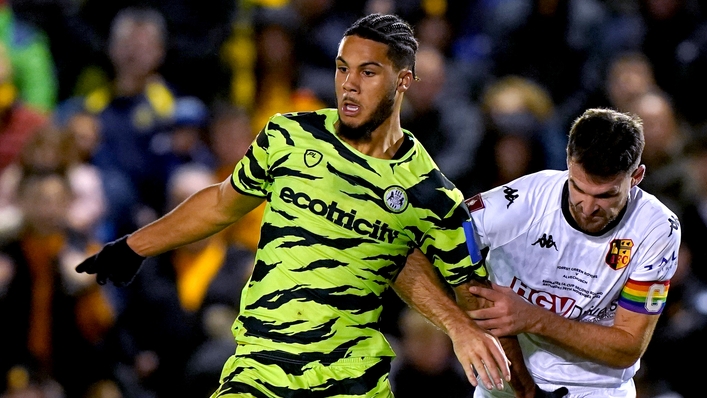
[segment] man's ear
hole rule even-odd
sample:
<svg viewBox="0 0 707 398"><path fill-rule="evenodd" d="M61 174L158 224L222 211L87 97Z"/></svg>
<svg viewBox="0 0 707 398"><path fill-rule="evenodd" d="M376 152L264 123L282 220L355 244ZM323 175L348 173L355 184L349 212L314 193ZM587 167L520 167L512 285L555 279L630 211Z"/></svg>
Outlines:
<svg viewBox="0 0 707 398"><path fill-rule="evenodd" d="M398 76L398 80L397 91L404 92L408 90L410 86L412 81L414 80L412 70L404 69L399 72Z"/></svg>
<svg viewBox="0 0 707 398"><path fill-rule="evenodd" d="M633 173L631 177L631 187L633 187L637 185L641 182L645 175L646 169L646 165L642 164L638 166L638 167Z"/></svg>

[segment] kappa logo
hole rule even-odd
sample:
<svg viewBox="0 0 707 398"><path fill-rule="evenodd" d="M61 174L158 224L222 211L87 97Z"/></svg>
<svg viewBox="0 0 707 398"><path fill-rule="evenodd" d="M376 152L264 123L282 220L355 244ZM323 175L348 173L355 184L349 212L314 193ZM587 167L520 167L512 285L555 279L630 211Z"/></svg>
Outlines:
<svg viewBox="0 0 707 398"><path fill-rule="evenodd" d="M405 210L408 204L408 199L407 195L405 191L402 187L396 186L391 186L385 190L383 198L386 205L388 209L395 213L399 213Z"/></svg>
<svg viewBox="0 0 707 398"><path fill-rule="evenodd" d="M680 225L678 219L674 216L672 216L668 218L668 221L670 225L670 232L668 236L672 236L672 234L674 230L676 231L678 230Z"/></svg>
<svg viewBox="0 0 707 398"><path fill-rule="evenodd" d="M323 155L319 152L315 150L308 149L304 154L304 162L306 166L310 168L314 167L320 163L323 157Z"/></svg>
<svg viewBox="0 0 707 398"><path fill-rule="evenodd" d="M557 252L558 250L556 243L553 239L552 235L544 234L542 236L533 243L532 244L534 247L537 243L540 247L545 248L549 248L554 247Z"/></svg>
<svg viewBox="0 0 707 398"><path fill-rule="evenodd" d="M507 186L503 186L504 190L503 191L505 195L505 199L508 201L507 208L508 208L513 204L515 200L519 198L519 195L517 194L518 190Z"/></svg>
<svg viewBox="0 0 707 398"><path fill-rule="evenodd" d="M635 245L631 239L615 239L610 243L610 247L605 260L606 262L612 269L617 270L621 269L627 266L630 261L632 248Z"/></svg>

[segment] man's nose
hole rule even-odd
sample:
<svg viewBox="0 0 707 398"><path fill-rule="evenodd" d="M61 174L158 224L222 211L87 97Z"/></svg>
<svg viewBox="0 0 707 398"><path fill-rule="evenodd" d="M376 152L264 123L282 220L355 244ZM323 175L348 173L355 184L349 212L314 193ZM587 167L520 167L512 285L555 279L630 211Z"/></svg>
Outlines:
<svg viewBox="0 0 707 398"><path fill-rule="evenodd" d="M581 203L581 207L583 215L589 216L595 213L598 208L598 207L596 199L591 196L587 195L583 199Z"/></svg>
<svg viewBox="0 0 707 398"><path fill-rule="evenodd" d="M358 90L358 81L355 73L350 72L348 73L347 73L345 78L342 84L342 87L345 91L350 92L357 92Z"/></svg>

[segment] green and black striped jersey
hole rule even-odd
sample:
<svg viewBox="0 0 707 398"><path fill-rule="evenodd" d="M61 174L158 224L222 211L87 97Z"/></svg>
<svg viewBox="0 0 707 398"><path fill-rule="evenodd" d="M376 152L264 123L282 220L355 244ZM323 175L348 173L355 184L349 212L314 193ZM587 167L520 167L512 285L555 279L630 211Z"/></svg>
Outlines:
<svg viewBox="0 0 707 398"><path fill-rule="evenodd" d="M442 174L426 151L408 131L404 132L413 143L406 154L391 161L363 155L338 138L334 126L338 119L337 109L325 109L314 112L274 115L233 172L232 183L237 192L267 198L254 271L242 294L240 313L233 326L240 353L255 351L279 356L310 357L325 362L344 357L395 356L378 327L382 306L381 296L405 263L407 255L413 247L419 247L434 264L449 284L457 285L470 280L474 273L485 276L485 269L479 264L473 266L466 244L462 223L470 217L462 205L463 195Z"/></svg>

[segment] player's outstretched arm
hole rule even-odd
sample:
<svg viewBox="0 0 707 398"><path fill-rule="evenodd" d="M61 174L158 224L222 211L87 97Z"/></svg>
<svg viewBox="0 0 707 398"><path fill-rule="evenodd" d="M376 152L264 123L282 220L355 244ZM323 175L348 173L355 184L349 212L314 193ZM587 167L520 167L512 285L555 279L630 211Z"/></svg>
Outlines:
<svg viewBox="0 0 707 398"><path fill-rule="evenodd" d="M581 357L616 368L625 368L634 364L645 352L658 320L658 315L646 315L629 311L621 307L617 307L614 323L611 327L568 319L528 302L514 292L510 288L493 285L492 288L470 287L470 292L493 302L493 307L470 311L469 315L475 319L479 325L489 330L497 337L515 335L519 333L531 333L539 335Z"/></svg>
<svg viewBox="0 0 707 398"><path fill-rule="evenodd" d="M209 186L195 193L166 215L129 235L107 244L96 254L88 258L76 267L77 272L84 272L96 275L98 283L103 284L109 280L118 286L124 286L131 282L146 257L154 256L183 245L203 239L223 229L260 204L263 199L240 194L231 186L230 178L221 183Z"/></svg>
<svg viewBox="0 0 707 398"><path fill-rule="evenodd" d="M503 388L503 380L510 381L510 372L508 360L497 338L477 326L445 291L444 286L429 261L417 248L409 257L405 266L392 285L397 294L410 306L422 314L434 324L448 334L454 346L455 354L463 367L469 381L473 385L477 387L478 383L474 371L478 372L481 380L488 389Z"/></svg>
<svg viewBox="0 0 707 398"><path fill-rule="evenodd" d="M263 199L238 193L232 186L229 177L222 182L205 188L195 193L163 217L131 234L127 242L134 251L144 257L150 257L189 243L195 242L219 232L259 205Z"/></svg>

